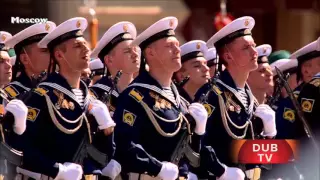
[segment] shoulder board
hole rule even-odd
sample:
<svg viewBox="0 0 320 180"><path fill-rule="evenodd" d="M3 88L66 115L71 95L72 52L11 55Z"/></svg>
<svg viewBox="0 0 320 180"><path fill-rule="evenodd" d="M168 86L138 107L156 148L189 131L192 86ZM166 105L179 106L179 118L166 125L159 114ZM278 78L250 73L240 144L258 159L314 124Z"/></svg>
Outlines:
<svg viewBox="0 0 320 180"><path fill-rule="evenodd" d="M315 78L308 83L315 86L315 87L319 87L320 85L320 78Z"/></svg>
<svg viewBox="0 0 320 180"><path fill-rule="evenodd" d="M129 92L129 95L133 98L138 102L141 102L144 97L139 91L134 88Z"/></svg>
<svg viewBox="0 0 320 180"><path fill-rule="evenodd" d="M312 78L320 78L320 73L318 73Z"/></svg>
<svg viewBox="0 0 320 180"><path fill-rule="evenodd" d="M5 87L4 90L11 98L15 98L16 97L20 94L18 90L13 86L11 85L9 85Z"/></svg>
<svg viewBox="0 0 320 180"><path fill-rule="evenodd" d="M34 89L35 90L33 91L41 96L45 95L46 93L47 95L48 90L42 87L36 87L38 88Z"/></svg>
<svg viewBox="0 0 320 180"><path fill-rule="evenodd" d="M5 110L4 105L0 104L0 114L2 117L5 113Z"/></svg>
<svg viewBox="0 0 320 180"><path fill-rule="evenodd" d="M223 94L222 93L222 92L218 86L214 85L213 84L212 89L217 95Z"/></svg>

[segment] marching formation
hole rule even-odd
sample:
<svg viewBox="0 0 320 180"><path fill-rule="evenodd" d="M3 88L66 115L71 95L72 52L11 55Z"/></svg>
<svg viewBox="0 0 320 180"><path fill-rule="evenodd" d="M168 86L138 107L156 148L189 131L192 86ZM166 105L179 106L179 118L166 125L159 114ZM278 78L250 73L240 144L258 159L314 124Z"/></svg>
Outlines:
<svg viewBox="0 0 320 180"><path fill-rule="evenodd" d="M87 20L81 17L71 18L58 25L50 21L40 24L35 24L12 36L9 32L0 31L0 129L1 133L0 158L0 179L70 180L91 179L155 180L212 179L222 180L295 179L319 179L319 154L320 124L316 120L319 107L320 67L320 38L298 50L287 58L280 58L270 64L269 58L273 48L267 44L257 46L252 31L256 22L252 17L246 16L233 20L206 41L194 40L181 45L175 31L178 26L178 19L174 17L166 17L156 22L138 35L135 24L125 21L117 23L107 30L92 51L83 35L88 25ZM299 139L301 143L301 155L299 160L295 159L288 163L269 166L258 164L236 164L231 157L233 140L250 139L275 139ZM16 56L10 58L8 50L13 48Z"/></svg>

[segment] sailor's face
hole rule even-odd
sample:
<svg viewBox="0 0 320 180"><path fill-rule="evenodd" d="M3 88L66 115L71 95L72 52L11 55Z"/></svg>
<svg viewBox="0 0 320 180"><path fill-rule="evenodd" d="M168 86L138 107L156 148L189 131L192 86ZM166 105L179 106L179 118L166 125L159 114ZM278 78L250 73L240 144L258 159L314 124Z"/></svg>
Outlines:
<svg viewBox="0 0 320 180"><path fill-rule="evenodd" d="M135 46L132 46L131 42L133 41L131 40L128 40L121 42L111 51L113 51L112 55L114 59L114 64L117 69L121 70L125 73L132 74L139 71L140 65L140 58L139 47Z"/></svg>
<svg viewBox="0 0 320 180"><path fill-rule="evenodd" d="M89 48L88 43L83 37L79 37L77 38L73 38L65 42L66 48L65 57L68 62L70 66L76 70L81 71L89 67L90 55L90 50Z"/></svg>
<svg viewBox="0 0 320 180"><path fill-rule="evenodd" d="M305 82L309 82L315 74L316 75L319 71L320 73L320 57L315 57L317 58L314 58L303 63L302 66L301 71L303 72L301 72L303 77L303 81Z"/></svg>
<svg viewBox="0 0 320 180"><path fill-rule="evenodd" d="M81 73L81 79L89 86L91 82L90 76L91 74L91 70L88 68L84 69Z"/></svg>
<svg viewBox="0 0 320 180"><path fill-rule="evenodd" d="M235 66L236 66L244 71L250 71L248 72L255 70L258 66L257 62L258 54L256 50L256 45L252 36L247 35L242 37L237 38L231 43L227 47L227 48L230 52L232 60Z"/></svg>
<svg viewBox="0 0 320 180"><path fill-rule="evenodd" d="M30 67L31 67L34 74L37 75L46 70L47 70L48 67L50 62L50 54L47 48L39 48L37 45L37 43L33 43L33 44L26 46L28 47L24 48L29 50L25 51L29 57L31 63Z"/></svg>
<svg viewBox="0 0 320 180"><path fill-rule="evenodd" d="M260 89L264 91L268 90L271 87L273 87L273 74L270 65L267 63L263 63L259 64L257 69L249 73L248 82L251 88Z"/></svg>
<svg viewBox="0 0 320 180"><path fill-rule="evenodd" d="M81 78L85 79L90 77L91 71L89 68L84 69L81 73Z"/></svg>
<svg viewBox="0 0 320 180"><path fill-rule="evenodd" d="M214 66L209 67L209 71L210 77L214 77L215 75L216 69L216 65L212 65Z"/></svg>
<svg viewBox="0 0 320 180"><path fill-rule="evenodd" d="M182 64L182 68L186 71L182 72L185 74L185 77L190 76L189 81L193 84L202 85L206 83L210 77L208 65L207 67L207 61L202 57L196 57L198 58L191 59Z"/></svg>
<svg viewBox="0 0 320 180"><path fill-rule="evenodd" d="M164 38L159 40L156 42L155 43L156 48L155 49L158 59L167 70L170 71L174 72L178 71L181 67L181 55L180 53L181 51L179 46L180 44L176 37L167 37L169 38Z"/></svg>
<svg viewBox="0 0 320 180"><path fill-rule="evenodd" d="M0 85L4 85L8 84L11 80L12 76L12 67L10 62L10 58L7 52L5 51L0 51Z"/></svg>

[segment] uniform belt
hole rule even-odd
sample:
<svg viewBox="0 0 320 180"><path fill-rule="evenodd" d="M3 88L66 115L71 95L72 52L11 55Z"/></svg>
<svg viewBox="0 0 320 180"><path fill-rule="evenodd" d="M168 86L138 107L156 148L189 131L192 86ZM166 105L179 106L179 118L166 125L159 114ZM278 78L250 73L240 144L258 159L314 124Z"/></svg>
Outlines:
<svg viewBox="0 0 320 180"><path fill-rule="evenodd" d="M22 162L22 156L23 156L22 152L16 150L10 147L6 144L2 142L0 142L0 156L4 157L6 160L16 166L20 166Z"/></svg>
<svg viewBox="0 0 320 180"><path fill-rule="evenodd" d="M18 167L17 168L17 174L18 172L16 179L17 180L29 180L27 179L32 178L36 180L51 180L55 179L48 176L38 173L34 172Z"/></svg>
<svg viewBox="0 0 320 180"><path fill-rule="evenodd" d="M90 144L85 148L87 148L87 152L91 158L97 162L103 167L105 167L107 165L108 161L108 156L105 154L101 152L91 144Z"/></svg>
<svg viewBox="0 0 320 180"><path fill-rule="evenodd" d="M17 174L16 178L13 180L27 180L34 179L34 178L31 177L26 175L21 174ZM35 179L36 180L54 180L54 179L45 175L41 175L40 179Z"/></svg>
<svg viewBox="0 0 320 180"><path fill-rule="evenodd" d="M162 180L158 177L153 177L149 175L145 174L133 173L129 173L129 180Z"/></svg>
<svg viewBox="0 0 320 180"><path fill-rule="evenodd" d="M255 168L247 170L245 172L247 179L252 180L260 180L261 172L261 168Z"/></svg>
<svg viewBox="0 0 320 180"><path fill-rule="evenodd" d="M98 179L97 175L85 175L85 180L98 180Z"/></svg>
<svg viewBox="0 0 320 180"><path fill-rule="evenodd" d="M145 174L133 173L129 173L129 180L161 180L161 178L157 177L153 177L149 175ZM182 180L186 180L186 178L184 177L180 177L177 179Z"/></svg>

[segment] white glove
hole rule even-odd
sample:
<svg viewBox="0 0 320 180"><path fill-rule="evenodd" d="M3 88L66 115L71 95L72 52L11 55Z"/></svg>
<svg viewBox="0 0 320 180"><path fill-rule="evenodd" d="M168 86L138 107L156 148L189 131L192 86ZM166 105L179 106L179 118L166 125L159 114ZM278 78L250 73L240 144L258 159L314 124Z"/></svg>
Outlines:
<svg viewBox="0 0 320 180"><path fill-rule="evenodd" d="M116 125L112 118L111 117L108 109L106 105L99 100L93 100L91 103L92 107L89 111L89 113L93 115L95 118L99 126L98 128L101 130L111 127Z"/></svg>
<svg viewBox="0 0 320 180"><path fill-rule="evenodd" d="M245 176L244 172L241 169L232 167L228 167L224 165L225 171L223 175L218 178L215 179L220 180L244 180Z"/></svg>
<svg viewBox="0 0 320 180"><path fill-rule="evenodd" d="M198 180L198 179L197 175L193 174L195 173L189 172L188 175L188 179L186 180Z"/></svg>
<svg viewBox="0 0 320 180"><path fill-rule="evenodd" d="M269 106L265 104L262 104L257 107L255 113L254 111L254 115L262 119L263 125L264 125L263 132L264 130L263 135L266 136L272 137L276 135L277 133L275 119L275 113Z"/></svg>
<svg viewBox="0 0 320 180"><path fill-rule="evenodd" d="M59 163L58 166L59 166L59 170L58 175L53 179L56 180L80 180L82 179L83 171L81 166L77 164L73 163L64 163L64 165L63 165Z"/></svg>
<svg viewBox="0 0 320 180"><path fill-rule="evenodd" d="M178 178L179 171L178 168L175 164L168 162L162 162L162 167L159 174L158 175L159 178L165 180L174 180Z"/></svg>
<svg viewBox="0 0 320 180"><path fill-rule="evenodd" d="M112 159L111 160L107 165L107 166L102 169L102 175L105 176L109 177L113 180L120 174L121 170L121 165L116 161Z"/></svg>
<svg viewBox="0 0 320 180"><path fill-rule="evenodd" d="M195 120L196 122L196 126L194 132L199 135L203 135L205 133L207 120L208 118L208 114L206 110L202 104L198 103L192 103L188 108L191 115Z"/></svg>
<svg viewBox="0 0 320 180"><path fill-rule="evenodd" d="M10 112L13 114L14 118L14 123L13 128L14 132L20 135L23 134L26 129L26 122L28 113L28 109L24 103L20 100L19 100L16 99L12 100L6 105L5 110Z"/></svg>

